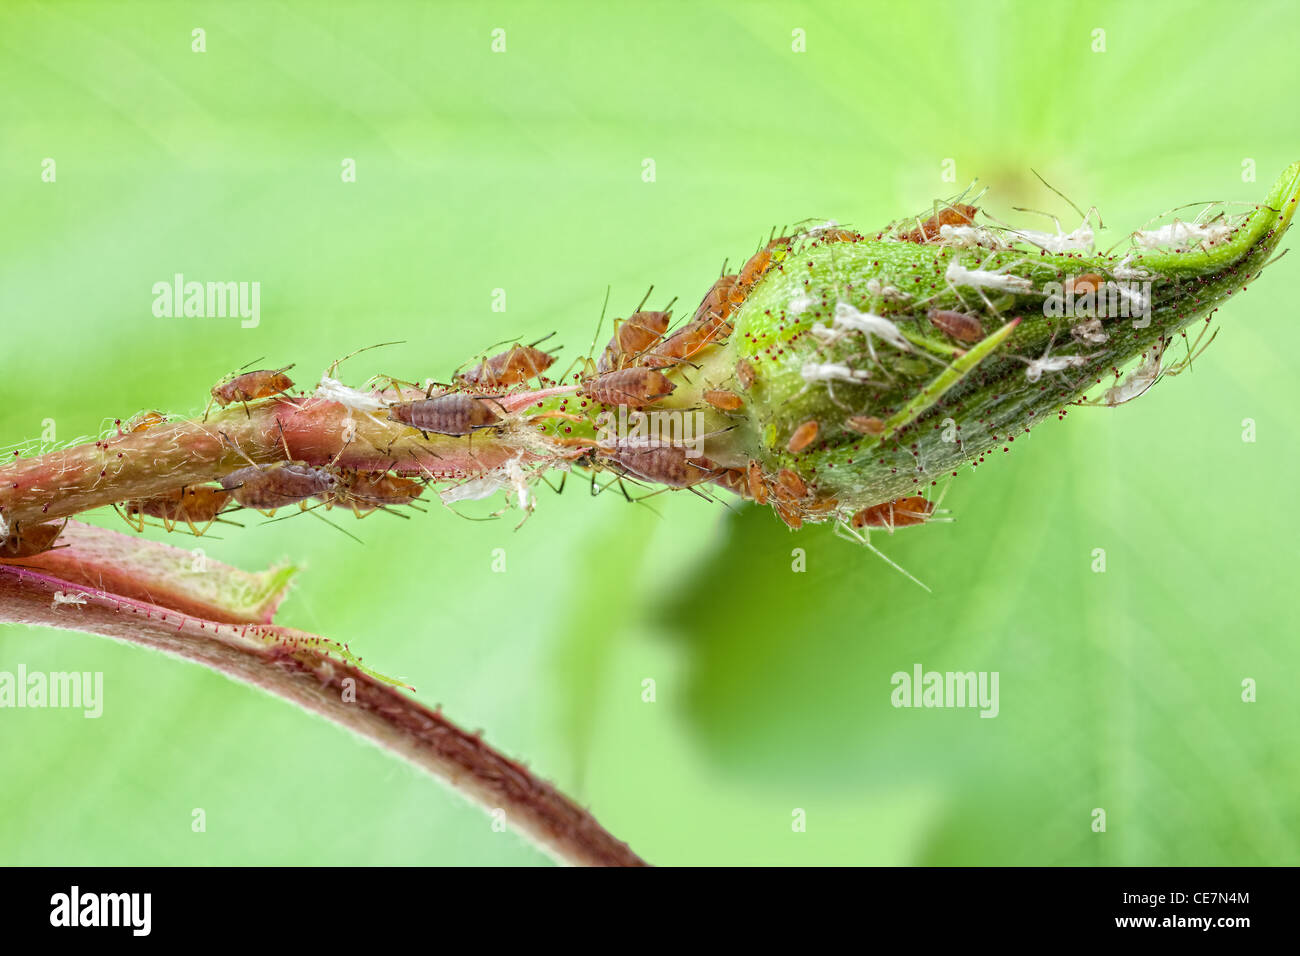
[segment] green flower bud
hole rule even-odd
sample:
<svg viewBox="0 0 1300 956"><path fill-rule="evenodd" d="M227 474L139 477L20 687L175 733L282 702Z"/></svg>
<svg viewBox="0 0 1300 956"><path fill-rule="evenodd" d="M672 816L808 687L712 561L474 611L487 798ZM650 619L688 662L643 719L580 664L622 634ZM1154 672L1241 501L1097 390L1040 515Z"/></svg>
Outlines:
<svg viewBox="0 0 1300 956"><path fill-rule="evenodd" d="M735 329L726 342L672 373L680 385L671 404L687 407L709 388L726 387L743 396L743 408L732 413L710 410L708 457L721 466L744 469L752 459L769 479L787 469L809 490L795 510L805 521L844 518L872 505L918 494L1093 391L1099 404L1118 404L1145 389L1159 375L1179 372L1218 306L1259 274L1290 224L1300 195L1299 162L1287 169L1264 202L1238 215L1213 205L1193 223L1178 222L1132 235L1130 249L1114 254L1095 254L1087 225L1070 235L1047 235L973 225L974 207L949 207L945 215L869 237L832 228L808 231L773 253L773 262L729 318ZM1137 359L1144 363L1121 383L1119 370ZM1186 347L1171 348L1179 335L1190 336ZM833 510L815 504L835 499Z"/></svg>

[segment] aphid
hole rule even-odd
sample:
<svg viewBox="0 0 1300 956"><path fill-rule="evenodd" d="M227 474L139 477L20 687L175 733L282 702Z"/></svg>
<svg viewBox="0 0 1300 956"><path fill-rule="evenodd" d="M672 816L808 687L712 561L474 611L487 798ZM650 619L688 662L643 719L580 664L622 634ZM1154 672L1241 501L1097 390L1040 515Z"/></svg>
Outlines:
<svg viewBox="0 0 1300 956"><path fill-rule="evenodd" d="M955 286L966 286L978 289L990 289L998 291L1014 293L1033 292L1033 282L1028 278L1007 274L1003 270L1011 268L1017 263L1010 264L998 270L969 269L954 261L947 266L945 277L949 283Z"/></svg>
<svg viewBox="0 0 1300 956"><path fill-rule="evenodd" d="M744 469L728 468L722 470L713 480L718 485L738 495L744 495L747 484L747 475Z"/></svg>
<svg viewBox="0 0 1300 956"><path fill-rule="evenodd" d="M159 412L155 411L152 411L143 413L132 419L128 426L128 431L134 433L143 431L151 427L164 423L168 420L166 416Z"/></svg>
<svg viewBox="0 0 1300 956"><path fill-rule="evenodd" d="M851 230L840 228L828 228L818 236L820 241L829 243L832 242L854 242L863 240L865 237L860 233Z"/></svg>
<svg viewBox="0 0 1300 956"><path fill-rule="evenodd" d="M1136 244L1142 248L1153 248L1169 245L1178 247L1196 244L1211 246L1228 238L1235 229L1227 222L1214 222L1206 224L1187 223L1176 219L1173 223L1151 230L1134 232L1133 237Z"/></svg>
<svg viewBox="0 0 1300 956"><path fill-rule="evenodd" d="M1122 382L1106 390L1101 404L1110 407L1116 407L1143 395L1155 382L1161 373L1162 353L1158 351L1137 368L1130 372Z"/></svg>
<svg viewBox="0 0 1300 956"><path fill-rule="evenodd" d="M852 416L846 420L845 425L853 431L875 437L884 433L886 426L882 419L872 416Z"/></svg>
<svg viewBox="0 0 1300 956"><path fill-rule="evenodd" d="M918 243L932 242L939 237L941 228L946 225L955 226L966 226L971 225L978 210L976 206L965 204L954 204L940 210L913 229L898 236L899 240Z"/></svg>
<svg viewBox="0 0 1300 956"><path fill-rule="evenodd" d="M936 309L929 311L928 317L931 324L953 338L968 343L978 342L985 336L979 318L973 315L953 310Z"/></svg>
<svg viewBox="0 0 1300 956"><path fill-rule="evenodd" d="M745 359L739 359L736 364L736 376L743 390L747 390L753 385L756 379L756 372L752 363Z"/></svg>
<svg viewBox="0 0 1300 956"><path fill-rule="evenodd" d="M212 398L208 407L209 411L213 401L221 407L237 402L243 403L247 416L248 412L247 402L271 397L288 391L295 383L284 373L294 365L290 365L277 370L261 370L245 372L218 384L211 389ZM205 421L208 414L205 410Z"/></svg>
<svg viewBox="0 0 1300 956"><path fill-rule="evenodd" d="M723 316L710 314L692 321L665 339L652 351L643 356L639 363L649 368L664 368L689 359L707 346L718 343L730 335L733 329Z"/></svg>
<svg viewBox="0 0 1300 956"><path fill-rule="evenodd" d="M702 397L708 404L722 411L739 411L743 406L743 400L739 395L727 390L704 390Z"/></svg>
<svg viewBox="0 0 1300 956"><path fill-rule="evenodd" d="M803 521L799 510L796 506L777 500L772 502L773 508L782 521L792 530L798 530L802 527Z"/></svg>
<svg viewBox="0 0 1300 956"><path fill-rule="evenodd" d="M982 226L946 225L940 227L938 240L944 244L964 248L981 247L1002 250L1010 248L1010 244L998 233Z"/></svg>
<svg viewBox="0 0 1300 956"><path fill-rule="evenodd" d="M1078 295L1084 295L1097 292L1104 284L1106 280L1103 276L1095 273L1085 273L1078 276L1069 278L1064 284L1064 291Z"/></svg>
<svg viewBox="0 0 1300 956"><path fill-rule="evenodd" d="M815 420L808 420L799 425L792 434L787 444L787 449L791 454L796 454L808 447L817 437L819 430L819 423Z"/></svg>
<svg viewBox="0 0 1300 956"><path fill-rule="evenodd" d="M1108 335L1104 332L1101 319L1093 317L1079 322L1071 326L1070 331L1072 337L1077 341L1084 344L1104 344L1108 339Z"/></svg>
<svg viewBox="0 0 1300 956"><path fill-rule="evenodd" d="M750 497L760 505L766 504L768 499L768 493L762 470L761 464L756 459L749 459L746 470L746 479Z"/></svg>
<svg viewBox="0 0 1300 956"><path fill-rule="evenodd" d="M623 444L603 451L603 455L626 473L647 481L678 487L687 487L716 477L719 471L711 461L700 456L690 457L685 446L669 445L650 446Z"/></svg>
<svg viewBox="0 0 1300 956"><path fill-rule="evenodd" d="M583 396L606 405L623 405L633 408L643 408L671 394L676 386L662 373L646 367L635 367L601 374L585 382L580 392Z"/></svg>
<svg viewBox="0 0 1300 956"><path fill-rule="evenodd" d="M248 466L221 477L220 484L241 506L269 513L280 507L295 504L301 505L310 497L322 498L334 491L339 481L331 470L291 461Z"/></svg>
<svg viewBox="0 0 1300 956"><path fill-rule="evenodd" d="M853 528L883 528L892 533L895 528L913 526L925 523L934 511L934 505L922 496L909 496L865 508L853 515L850 522Z"/></svg>
<svg viewBox="0 0 1300 956"><path fill-rule="evenodd" d="M864 313L847 303L841 302L836 305L832 327L814 326L813 331L814 335L823 341L829 343L837 341L849 332L860 332L865 335L869 353L873 362L878 363L872 337L878 337L889 344L903 351L912 351L912 346L893 322L888 319L869 313Z"/></svg>
<svg viewBox="0 0 1300 956"><path fill-rule="evenodd" d="M429 398L397 403L388 406L388 419L418 429L427 440L429 433L451 436L464 436L482 428L493 426L501 422L502 417L490 407L489 400L461 393L448 393Z"/></svg>
<svg viewBox="0 0 1300 956"><path fill-rule="evenodd" d="M136 531L143 531L145 516L162 520L165 530L171 532L178 523L186 523L195 536L201 536L217 519L230 502L231 492L222 488L205 485L183 487L151 498L128 500L122 504L123 517Z"/></svg>
<svg viewBox="0 0 1300 956"><path fill-rule="evenodd" d="M860 383L870 379L870 371L863 369L855 369L843 363L824 363L810 362L804 364L801 369L801 376L806 383L837 381Z"/></svg>
<svg viewBox="0 0 1300 956"><path fill-rule="evenodd" d="M793 237L784 236L773 239L762 249L751 257L742 269L735 283L736 288L742 290L747 293L756 283L771 267L773 263L773 254L779 248L788 246L793 241Z"/></svg>
<svg viewBox="0 0 1300 956"><path fill-rule="evenodd" d="M9 533L0 539L0 560L17 559L29 557L51 550L55 542L66 526L66 519L63 523L47 522L20 528L17 523Z"/></svg>
<svg viewBox="0 0 1300 956"><path fill-rule="evenodd" d="M421 497L425 488L421 482L396 474L346 471L339 474L339 488L325 499L327 509L335 504L349 506L359 518L381 508L409 505Z"/></svg>
<svg viewBox="0 0 1300 956"><path fill-rule="evenodd" d="M671 311L638 311L624 320L615 322L615 334L601 355L596 366L597 372L602 373L621 368L629 357L634 357L650 349L660 340L667 329L671 318Z"/></svg>
<svg viewBox="0 0 1300 956"><path fill-rule="evenodd" d="M697 309L692 319L692 324L709 319L720 320L725 319L736 305L744 300L744 290L737 290L739 275L722 275L712 286Z"/></svg>
<svg viewBox="0 0 1300 956"><path fill-rule="evenodd" d="M790 469L786 468L777 473L775 488L784 493L791 498L797 500L805 498L808 493L807 485L798 474Z"/></svg>
<svg viewBox="0 0 1300 956"><path fill-rule="evenodd" d="M74 606L85 605L88 603L87 595L83 592L65 592L61 590L56 590L52 596L51 609L56 609L63 605L70 605Z"/></svg>
<svg viewBox="0 0 1300 956"><path fill-rule="evenodd" d="M1058 221L1056 233L1048 233L1032 230L1013 230L1014 234L1027 242L1053 254L1061 254L1071 251L1092 251L1095 237L1093 230L1086 219L1078 228L1069 233L1062 232Z"/></svg>
<svg viewBox="0 0 1300 956"><path fill-rule="evenodd" d="M477 367L455 376L457 380L471 386L496 389L513 386L541 376L555 361L555 356L535 347L516 344L504 352L483 360Z"/></svg>

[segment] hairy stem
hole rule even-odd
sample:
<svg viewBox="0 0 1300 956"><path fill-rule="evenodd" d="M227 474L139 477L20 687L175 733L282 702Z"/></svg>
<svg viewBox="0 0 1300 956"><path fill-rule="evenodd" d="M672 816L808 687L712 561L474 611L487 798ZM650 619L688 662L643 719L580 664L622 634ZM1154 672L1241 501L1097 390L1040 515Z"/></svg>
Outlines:
<svg viewBox="0 0 1300 956"><path fill-rule="evenodd" d="M230 624L89 586L97 562L110 572L110 558L83 551L77 558L84 565L81 582L69 582L45 570L0 563L0 620L87 632L148 647L203 665L324 717L399 756L489 810L504 810L508 826L517 830L558 861L576 865L645 865L631 849L603 829L591 814L519 764L445 718L360 669L330 657L331 642L312 634L267 624ZM128 549L137 543L120 535Z"/></svg>

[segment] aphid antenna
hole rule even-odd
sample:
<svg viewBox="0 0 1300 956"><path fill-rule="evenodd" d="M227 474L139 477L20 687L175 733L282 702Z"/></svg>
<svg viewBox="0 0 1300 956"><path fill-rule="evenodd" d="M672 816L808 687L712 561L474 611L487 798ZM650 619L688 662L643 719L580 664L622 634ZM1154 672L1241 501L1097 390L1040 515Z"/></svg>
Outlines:
<svg viewBox="0 0 1300 956"><path fill-rule="evenodd" d="M1048 182L1044 177L1031 167L1031 172L1043 185L1063 200L1086 222L1092 212L1097 214L1098 229L1105 228L1098 209L1095 205L1089 209L1088 213L1083 212L1068 196Z"/></svg>
<svg viewBox="0 0 1300 956"><path fill-rule="evenodd" d="M652 283L638 305L634 312L640 312L644 307L654 289L654 285Z"/></svg>
<svg viewBox="0 0 1300 956"><path fill-rule="evenodd" d="M336 378L337 371L338 367L351 358L366 351L377 348L401 344L405 344L405 340L391 342L379 343L361 348L333 361L330 366L327 375L331 378ZM293 366L289 366L280 371L284 371Z"/></svg>
<svg viewBox="0 0 1300 956"><path fill-rule="evenodd" d="M840 538L858 543L871 551L884 562L927 592L932 593L932 589L871 544L869 537L869 530L864 528L862 532L857 531L841 519L836 524L834 534Z"/></svg>
<svg viewBox="0 0 1300 956"><path fill-rule="evenodd" d="M605 316L610 296L611 286L607 284L607 287L600 315L589 351L589 354L594 355L596 351L597 342L599 339ZM566 370L565 376L567 377L568 371Z"/></svg>

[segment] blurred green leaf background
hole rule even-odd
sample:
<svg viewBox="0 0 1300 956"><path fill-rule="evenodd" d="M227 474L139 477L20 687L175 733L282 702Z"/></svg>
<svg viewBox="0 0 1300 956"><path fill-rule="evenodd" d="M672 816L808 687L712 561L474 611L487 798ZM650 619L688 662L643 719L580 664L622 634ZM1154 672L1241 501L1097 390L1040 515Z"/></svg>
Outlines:
<svg viewBox="0 0 1300 956"><path fill-rule="evenodd" d="M981 179L989 211L1013 220L1020 205L1072 215L1030 172L1105 216L1104 247L1179 202L1257 199L1300 152L1294 99L1299 12L1292 4L1104 3L107 3L6 3L0 13L0 312L4 334L0 442L38 439L51 419L63 444L141 410L200 411L216 378L261 356L305 383L338 356L381 341L407 342L350 360L345 378L441 376L500 339L558 333L566 363L588 348L608 285L613 315L627 315L649 286L691 308L728 258L738 263L773 226L817 216L872 229ZM525 523L467 521L437 506L407 522L382 514L345 525L364 546L307 517L177 541L246 568L286 558L306 565L280 620L339 639L571 793L650 861L663 864L1300 864L1298 651L1291 594L1298 525L1284 482L1298 471L1293 309L1285 305L1300 263L1288 256L1218 316L1224 331L1193 369L1121 409L1078 408L952 484L946 503L957 519L875 542L935 588L928 596L874 557L816 528L792 536L771 513L665 494L637 507L573 481ZM403 764L278 701L190 665L79 633L0 628L0 669L103 671L106 709L98 721L69 710L0 710L0 862L12 864L534 864L545 857ZM1001 713L892 708L890 674L919 662L928 669L999 672ZM179 272L192 279L260 281L262 321L153 318L151 286ZM1258 702L1241 702L1244 679L1258 681ZM1094 807L1107 811L1106 833L1091 831ZM207 832L191 832L193 809L206 811ZM490 570L495 548L507 551L506 573Z"/></svg>

